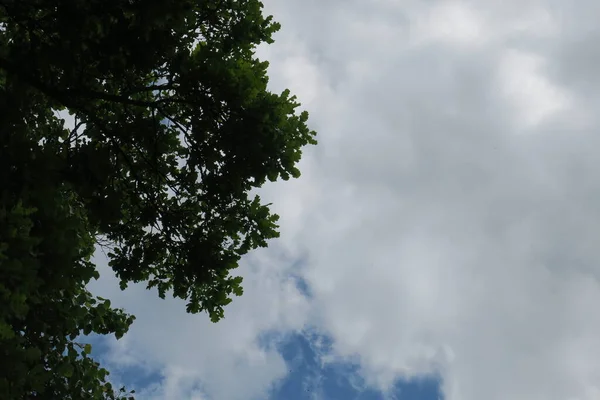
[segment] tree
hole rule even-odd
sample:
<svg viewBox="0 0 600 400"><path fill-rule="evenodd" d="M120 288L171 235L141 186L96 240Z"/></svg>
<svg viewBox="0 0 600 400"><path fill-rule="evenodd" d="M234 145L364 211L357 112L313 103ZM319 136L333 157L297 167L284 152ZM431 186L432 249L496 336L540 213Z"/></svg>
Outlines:
<svg viewBox="0 0 600 400"><path fill-rule="evenodd" d="M122 310L111 308L109 300L92 296L85 285L99 274L91 259L96 245L108 248L110 264L125 289L129 283L144 282L164 297L169 294L186 300L188 313L207 312L214 323L223 317L223 307L242 294L241 278L230 275L242 256L277 236L277 216L250 191L269 181L300 176L297 166L303 146L317 143L307 125L307 113L296 111L299 105L287 90L278 95L267 90L267 63L254 58L255 46L269 42L280 26L262 15L262 3L251 0L0 0L0 360L0 399L115 399L128 394L125 390L115 391L105 377L109 373L90 357L90 345L76 342L82 333L124 335L134 318ZM59 112L72 114L75 126L67 128Z"/></svg>

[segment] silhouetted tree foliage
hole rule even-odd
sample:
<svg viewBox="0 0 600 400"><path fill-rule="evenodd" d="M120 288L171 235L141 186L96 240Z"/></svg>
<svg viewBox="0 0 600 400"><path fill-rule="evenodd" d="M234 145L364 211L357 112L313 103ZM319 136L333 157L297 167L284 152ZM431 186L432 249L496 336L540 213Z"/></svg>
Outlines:
<svg viewBox="0 0 600 400"><path fill-rule="evenodd" d="M91 345L77 342L83 333L124 335L134 318L122 310L112 308L109 300L93 296L85 286L100 275L90 258L99 242L109 249L109 259L123 289L131 282L145 282L163 297L169 293L186 300L188 313L206 312L217 322L233 295L242 295L241 278L230 275L242 256L277 236L277 216L250 191L268 181L300 176L297 166L304 145L317 143L306 125L308 114L297 112L298 102L286 91L278 95L267 90L266 63L255 59L254 46L267 41L280 26L262 15L262 4L255 0L0 0L0 399L113 399L131 396L125 389L115 390L106 379L107 371L90 357ZM61 116L71 115L75 121L68 128Z"/></svg>

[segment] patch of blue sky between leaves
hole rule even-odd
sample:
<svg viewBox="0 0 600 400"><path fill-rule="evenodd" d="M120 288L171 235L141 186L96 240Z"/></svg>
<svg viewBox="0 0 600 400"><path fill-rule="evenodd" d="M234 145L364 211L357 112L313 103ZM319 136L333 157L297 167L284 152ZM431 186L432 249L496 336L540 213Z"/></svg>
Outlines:
<svg viewBox="0 0 600 400"><path fill-rule="evenodd" d="M400 379L389 393L383 393L367 385L360 375L360 368L358 364L353 362L331 362L323 363L322 357L331 351L332 339L311 331L302 333L292 334L284 336L275 333L267 334L261 337L260 343L266 348L276 348L286 361L289 370L286 378L275 384L269 398L273 400L301 400L309 399L318 400L334 400L338 399L351 400L441 400L440 383L439 379L429 377L407 381Z"/></svg>

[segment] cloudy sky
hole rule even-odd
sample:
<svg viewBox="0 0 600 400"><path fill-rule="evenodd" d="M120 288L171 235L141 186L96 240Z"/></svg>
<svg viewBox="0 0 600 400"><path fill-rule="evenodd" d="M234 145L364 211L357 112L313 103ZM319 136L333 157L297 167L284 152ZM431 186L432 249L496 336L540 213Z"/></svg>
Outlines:
<svg viewBox="0 0 600 400"><path fill-rule="evenodd" d="M96 338L94 351L114 372L112 378L138 390L140 400L346 399L461 400L593 400L600 398L600 192L600 74L600 2L591 0L500 0L456 1L432 0L266 0L264 10L283 25L273 45L259 49L259 56L270 61L271 89L277 91L290 87L311 114L311 127L319 132L319 145L306 151L299 181L272 184L262 191L281 216L281 238L270 243L270 248L247 256L238 272L244 276L245 294L227 307L224 321L212 325L206 316L185 315L183 302L162 299L138 286L121 293L107 269L92 289L138 317L128 336L119 341Z"/></svg>

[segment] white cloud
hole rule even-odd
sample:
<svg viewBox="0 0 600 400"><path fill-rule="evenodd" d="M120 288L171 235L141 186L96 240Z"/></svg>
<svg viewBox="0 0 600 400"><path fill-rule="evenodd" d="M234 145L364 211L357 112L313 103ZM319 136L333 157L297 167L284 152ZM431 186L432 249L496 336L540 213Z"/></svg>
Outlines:
<svg viewBox="0 0 600 400"><path fill-rule="evenodd" d="M285 362L275 349L264 348L259 342L259 335L270 330L285 332L301 329L306 318L308 304L291 279L282 273L291 269L291 261L282 256L266 259L257 252L239 272L245 277L243 301L235 301L227 310L226 318L217 324L211 324L205 315L186 315L184 302L172 300L160 300L154 291L147 291L141 286L134 286L121 293L109 270L103 267L101 280L92 285L93 292L112 299L115 305L124 307L137 318L129 333L118 342L111 341L112 350L109 354L109 367L140 365L161 370L165 381L151 391L156 398L172 400L192 397L193 383L201 377L202 391L211 399L236 399L263 398L273 383L287 374Z"/></svg>
<svg viewBox="0 0 600 400"><path fill-rule="evenodd" d="M202 391L211 399L258 397L287 372L280 354L258 346L258 335L270 330L298 330L310 323L333 338L332 359L359 359L366 382L385 388L397 377L412 377L430 373L441 373L446 400L596 400L600 377L600 315L596 310L599 303L600 180L599 129L600 79L597 74L597 17L600 6L592 1L570 2L547 0L446 2L442 1L294 1L265 3L283 25L275 45L259 50L271 60L272 88L291 87L310 112L313 126L320 133L320 145L306 152L300 180L270 186L262 192L282 216L282 238L245 263L246 293L227 308L225 320L214 326L202 316L184 316L182 303L157 300L140 288L112 295L139 317L118 352L162 365L168 371L186 370L203 381ZM288 278L295 257L306 257L302 272L314 297L304 299ZM108 292L106 281L97 288Z"/></svg>
<svg viewBox="0 0 600 400"><path fill-rule="evenodd" d="M465 45L478 45L484 43L487 39L484 27L484 21L474 8L468 6L465 2L453 1L441 1L431 7L426 9L422 15L416 14L415 19L414 33L416 42L422 45L424 41L432 40L444 42L448 44Z"/></svg>
<svg viewBox="0 0 600 400"><path fill-rule="evenodd" d="M514 105L515 111L522 118L524 125L537 125L549 117L555 116L562 111L569 111L571 104L568 94L551 83L541 72L545 60L535 54L521 52L510 49L506 51L500 61L498 89L504 92L510 102Z"/></svg>
<svg viewBox="0 0 600 400"><path fill-rule="evenodd" d="M416 3L404 2L407 20L432 40L420 42L401 35L404 19L395 28L380 30L375 22L370 36L361 41L350 24L309 31L301 12L288 13L278 4L286 31L297 29L305 35L304 49L327 53L327 44L339 42L338 37L349 37L355 52L337 64L360 65L362 74L346 74L333 93L313 102L312 111L323 140L311 156L311 187L319 189L319 196L305 212L305 230L283 240L303 243L310 256L305 275L313 291L315 317L334 340L334 350L340 357L358 355L369 381L385 387L397 377L441 372L447 399L592 399L600 368L593 355L599 350L600 320L593 311L600 298L600 290L595 276L596 244L600 237L598 222L595 143L593 111L597 102L582 102L583 93L565 85L567 78L558 74L570 68L561 37L577 38L581 50L595 46L589 33L577 37L578 26L569 22L569 17L594 11L581 2L578 7L546 2L508 2L449 3L432 1ZM596 85L591 56L587 64L576 68L588 72L586 85ZM345 13L359 18L360 8L345 7ZM289 78L282 74L281 86L295 84ZM339 22L338 11L331 11L331 19ZM430 19L411 21L416 14ZM478 46L455 47L471 41ZM522 132L540 133L536 135L514 135Z"/></svg>

